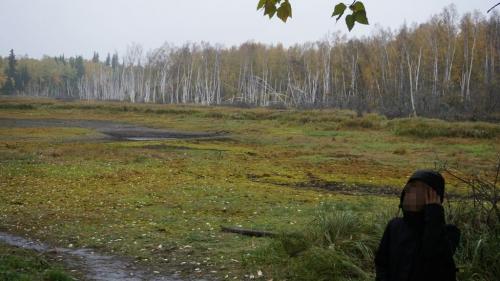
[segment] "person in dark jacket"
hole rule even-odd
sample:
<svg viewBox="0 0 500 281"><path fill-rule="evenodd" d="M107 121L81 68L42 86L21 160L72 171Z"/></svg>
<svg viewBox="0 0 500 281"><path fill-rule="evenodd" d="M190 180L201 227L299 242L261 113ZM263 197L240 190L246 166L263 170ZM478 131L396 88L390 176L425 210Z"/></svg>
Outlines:
<svg viewBox="0 0 500 281"><path fill-rule="evenodd" d="M444 210L442 205L445 185L444 179L440 173L432 170L417 170L409 179L400 196L400 207L403 211L403 218L397 217L391 219L387 225L375 256L376 281L456 281L456 268L453 257L460 238L460 232L456 226L445 224Z"/></svg>

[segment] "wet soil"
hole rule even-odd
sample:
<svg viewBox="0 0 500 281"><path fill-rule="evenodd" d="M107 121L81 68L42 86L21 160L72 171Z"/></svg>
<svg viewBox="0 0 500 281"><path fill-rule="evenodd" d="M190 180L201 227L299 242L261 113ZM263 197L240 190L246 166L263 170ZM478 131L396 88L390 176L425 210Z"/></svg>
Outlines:
<svg viewBox="0 0 500 281"><path fill-rule="evenodd" d="M125 258L100 254L91 249L85 248L75 249L77 248L66 248L52 247L41 242L32 240L0 231L0 243L4 243L8 245L35 251L44 254L62 259L68 269L75 270L79 276L84 276L85 280L106 281L140 281L144 280L157 281L180 281L187 280L206 281L203 279L187 279L174 275L169 276L160 274L156 271L146 269Z"/></svg>
<svg viewBox="0 0 500 281"><path fill-rule="evenodd" d="M261 175L247 174L248 179L254 182L264 183L287 187L305 189L315 189L328 191L340 194L365 196L368 195L385 196L392 197L400 195L403 187L389 186L383 186L357 183L353 184L349 184L344 182L329 181L320 179L310 174L308 180L301 182L289 183L291 182L284 182L269 178L269 175ZM452 199L469 199L470 196L454 193L447 193L445 198Z"/></svg>
<svg viewBox="0 0 500 281"><path fill-rule="evenodd" d="M0 128L31 128L54 127L70 127L91 129L103 134L103 139L126 140L135 140L139 141L148 140L179 139L219 138L228 136L226 132L182 132L169 130L150 128L129 123L101 120L80 120L58 119L24 119L0 118Z"/></svg>

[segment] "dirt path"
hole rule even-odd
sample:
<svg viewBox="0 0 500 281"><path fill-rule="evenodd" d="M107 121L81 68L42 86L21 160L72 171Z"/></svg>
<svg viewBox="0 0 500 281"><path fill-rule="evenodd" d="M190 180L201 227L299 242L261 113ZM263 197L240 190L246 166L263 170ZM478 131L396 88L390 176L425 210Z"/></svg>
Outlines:
<svg viewBox="0 0 500 281"><path fill-rule="evenodd" d="M129 123L118 122L102 120L80 120L58 119L24 119L0 118L0 128L16 128L61 127L71 127L92 129L104 134L104 139L127 140L149 140L172 139L210 138L224 137L227 133L223 132L182 132L159 129L150 128Z"/></svg>
<svg viewBox="0 0 500 281"><path fill-rule="evenodd" d="M183 279L178 276L168 276L162 275L153 271L140 268L124 258L113 256L102 255L90 249L53 248L43 243L3 232L0 232L0 242L13 246L31 250L48 255L54 255L58 257L62 257L63 261L69 269L74 269L88 280L103 281L140 281L144 280L157 281L181 281L186 280L207 281L203 279Z"/></svg>

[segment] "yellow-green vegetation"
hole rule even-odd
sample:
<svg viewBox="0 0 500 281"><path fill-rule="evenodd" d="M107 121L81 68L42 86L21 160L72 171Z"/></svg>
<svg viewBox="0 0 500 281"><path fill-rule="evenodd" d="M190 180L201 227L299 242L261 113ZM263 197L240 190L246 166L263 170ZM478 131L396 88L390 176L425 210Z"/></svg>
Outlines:
<svg viewBox="0 0 500 281"><path fill-rule="evenodd" d="M60 127L0 127L0 229L13 233L23 233L59 246L91 247L106 253L129 256L167 272L178 271L184 274L242 279L261 270L264 277L272 273L256 267L248 258L258 254L261 248L269 243L269 238L251 238L220 232L219 225L239 226L281 232L295 232L310 224L321 205L345 206L356 210L356 220L365 220L375 213L394 215L397 210L397 196L386 194L397 193L413 170L424 167L433 167L436 160L442 160L468 171L483 171L490 169L500 148L500 125L484 123L454 123L425 119L388 119L372 113L359 118L352 111L330 110L283 110L159 105L104 102L68 102L45 99L4 99L0 100L0 121L10 119L36 119L109 120L177 131L192 131L227 132L223 138L143 141L123 141L100 138L103 134L88 128ZM460 194L464 191L453 179L447 178L451 193Z"/></svg>

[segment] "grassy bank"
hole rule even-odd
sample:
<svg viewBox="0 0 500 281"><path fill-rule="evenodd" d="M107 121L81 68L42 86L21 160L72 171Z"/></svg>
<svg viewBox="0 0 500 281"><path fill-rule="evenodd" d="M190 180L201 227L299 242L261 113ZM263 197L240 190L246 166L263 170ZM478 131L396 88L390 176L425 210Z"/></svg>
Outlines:
<svg viewBox="0 0 500 281"><path fill-rule="evenodd" d="M65 272L61 264L51 261L45 257L35 252L5 245L0 242L0 280L11 281L69 281L74 280L70 275Z"/></svg>

